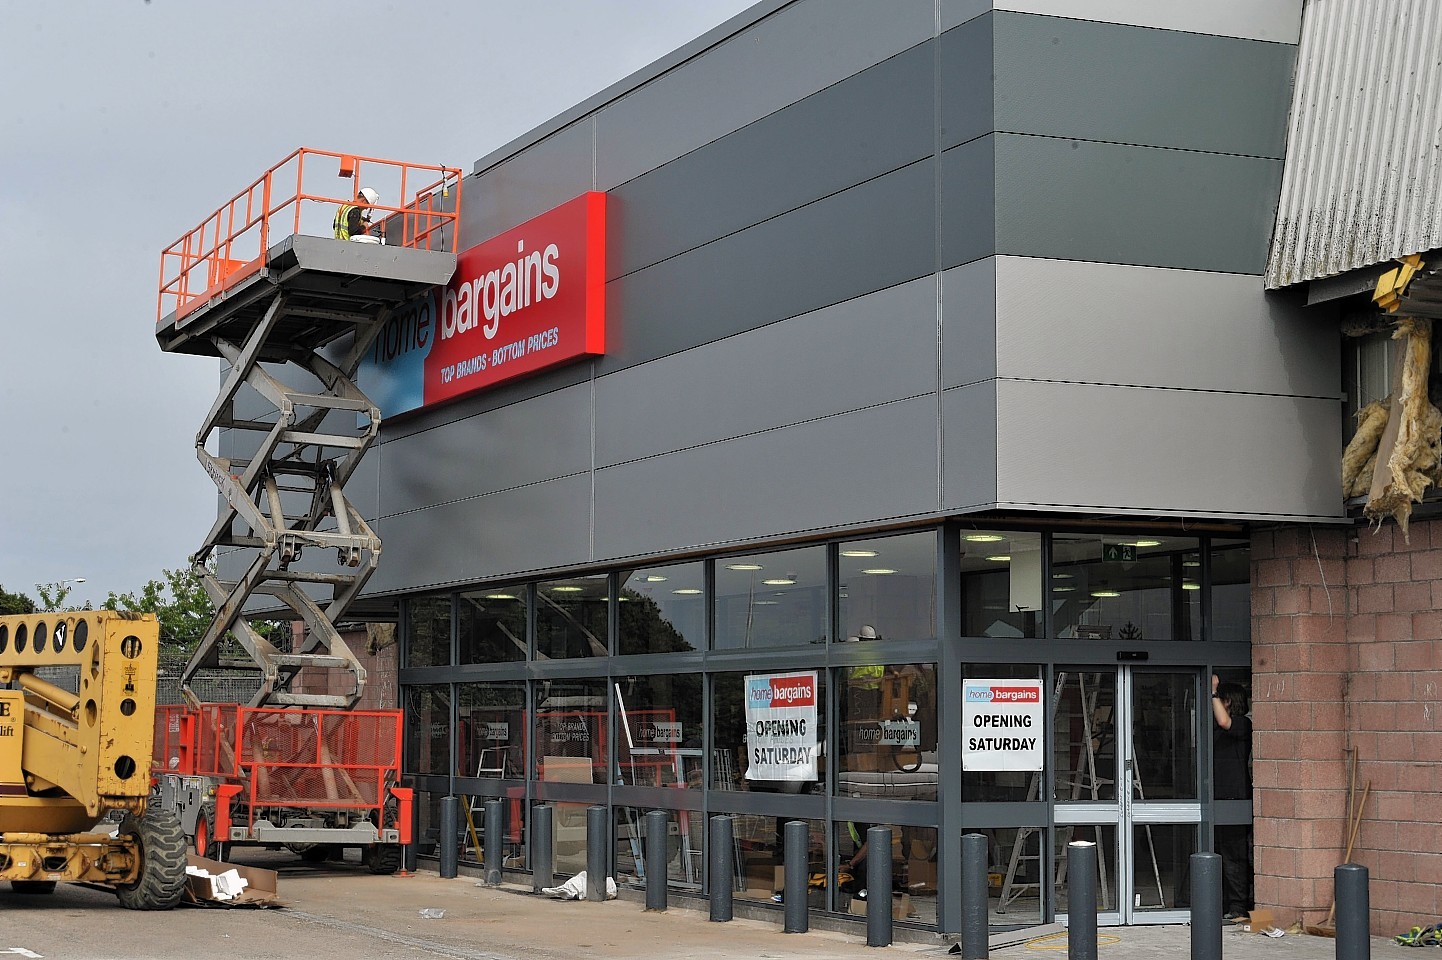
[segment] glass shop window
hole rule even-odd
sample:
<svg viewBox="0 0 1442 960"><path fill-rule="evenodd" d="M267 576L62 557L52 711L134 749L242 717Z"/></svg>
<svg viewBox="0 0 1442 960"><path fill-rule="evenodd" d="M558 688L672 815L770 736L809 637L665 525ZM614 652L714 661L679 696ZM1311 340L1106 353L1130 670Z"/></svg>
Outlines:
<svg viewBox="0 0 1442 960"><path fill-rule="evenodd" d="M451 599L449 595L412 599L407 605L407 649L406 666L411 667L443 666L451 664Z"/></svg>
<svg viewBox="0 0 1442 960"><path fill-rule="evenodd" d="M418 775L447 775L450 771L451 716L450 705L451 693L449 684L411 685L405 687L405 760L407 773Z"/></svg>
<svg viewBox="0 0 1442 960"><path fill-rule="evenodd" d="M615 782L622 785L655 787L700 788L704 773L703 708L702 674L697 673L622 677L615 682L617 725Z"/></svg>
<svg viewBox="0 0 1442 960"><path fill-rule="evenodd" d="M1185 566L1199 557L1198 538L1160 535L1058 534L1053 536L1052 589L1053 624L1058 638L1134 641L1200 640L1200 602L1199 567Z"/></svg>
<svg viewBox="0 0 1442 960"><path fill-rule="evenodd" d="M527 654L526 631L526 591L522 585L463 592L458 597L458 635L459 657L461 664L514 662L525 661Z"/></svg>
<svg viewBox="0 0 1442 960"><path fill-rule="evenodd" d="M625 570L619 574L618 610L619 626L619 653L623 655L703 650L707 609L704 587L704 562L690 563Z"/></svg>
<svg viewBox="0 0 1442 960"><path fill-rule="evenodd" d="M525 684L521 681L459 684L457 689L460 741L459 772L462 776L485 778L520 778L524 776L525 708Z"/></svg>
<svg viewBox="0 0 1442 960"><path fill-rule="evenodd" d="M1251 637L1250 578L1250 546L1247 540L1213 539L1210 544L1211 568L1212 635L1208 639L1223 641L1249 641Z"/></svg>
<svg viewBox="0 0 1442 960"><path fill-rule="evenodd" d="M813 793L821 790L827 762L822 750L826 737L826 677L822 670L778 670L761 673L725 673L713 675L713 743L709 752L713 790L782 793ZM764 707L768 700L774 707Z"/></svg>
<svg viewBox="0 0 1442 960"><path fill-rule="evenodd" d="M845 542L839 545L838 571L839 640L901 639L933 639L936 634L936 575L937 536L935 530L911 534Z"/></svg>
<svg viewBox="0 0 1442 960"><path fill-rule="evenodd" d="M1042 538L1040 534L1008 531L967 530L961 534L960 554L963 636L1032 639L1041 636L1043 603Z"/></svg>
<svg viewBox="0 0 1442 960"><path fill-rule="evenodd" d="M537 779L545 781L593 784L605 782L607 748L607 685L604 679L542 680L537 685L534 727Z"/></svg>
<svg viewBox="0 0 1442 960"><path fill-rule="evenodd" d="M716 647L721 648L774 647L826 642L827 600L825 548L820 545L789 550L725 558L716 560Z"/></svg>
<svg viewBox="0 0 1442 960"><path fill-rule="evenodd" d="M841 735L837 789L839 795L872 799L937 800L938 781L936 665L925 663L845 667L839 670Z"/></svg>
<svg viewBox="0 0 1442 960"><path fill-rule="evenodd" d="M538 584L535 593L536 619L536 653L538 659L554 659L604 657L608 656L608 577L601 575L549 581Z"/></svg>

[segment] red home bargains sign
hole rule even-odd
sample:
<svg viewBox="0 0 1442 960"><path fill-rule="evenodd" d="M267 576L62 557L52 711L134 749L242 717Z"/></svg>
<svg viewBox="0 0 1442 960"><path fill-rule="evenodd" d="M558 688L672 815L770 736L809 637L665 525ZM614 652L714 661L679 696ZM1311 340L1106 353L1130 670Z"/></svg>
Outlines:
<svg viewBox="0 0 1442 960"><path fill-rule="evenodd" d="M447 401L558 365L604 352L605 193L590 192L461 253L452 282L434 294L408 305L386 325L360 374L361 385L388 416Z"/></svg>

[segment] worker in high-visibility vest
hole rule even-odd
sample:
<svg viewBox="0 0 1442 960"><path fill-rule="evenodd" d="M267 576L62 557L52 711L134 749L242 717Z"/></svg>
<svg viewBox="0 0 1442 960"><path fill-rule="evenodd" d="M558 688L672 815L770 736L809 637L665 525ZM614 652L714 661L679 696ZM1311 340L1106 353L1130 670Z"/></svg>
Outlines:
<svg viewBox="0 0 1442 960"><path fill-rule="evenodd" d="M379 202L379 193L372 188L364 187L359 190L355 203L342 205L337 211L333 221L334 235L336 239L349 240L354 236L365 233L371 221L370 207Z"/></svg>

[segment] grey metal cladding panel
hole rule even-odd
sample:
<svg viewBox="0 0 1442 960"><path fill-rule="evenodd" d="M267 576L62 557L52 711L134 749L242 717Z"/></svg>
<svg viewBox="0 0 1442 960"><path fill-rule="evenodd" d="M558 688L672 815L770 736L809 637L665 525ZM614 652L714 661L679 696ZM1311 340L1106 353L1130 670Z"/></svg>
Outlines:
<svg viewBox="0 0 1442 960"><path fill-rule="evenodd" d="M997 295L996 258L987 258L945 271L942 276L942 387L946 388L995 378L997 371Z"/></svg>
<svg viewBox="0 0 1442 960"><path fill-rule="evenodd" d="M589 558L591 476L587 474L508 490L387 518L381 527L384 555L366 590L370 594L410 590L463 581L500 578L540 568L585 563Z"/></svg>
<svg viewBox="0 0 1442 960"><path fill-rule="evenodd" d="M383 514L390 516L451 501L590 470L591 390L587 384L540 396L436 429L417 433L384 444L380 478Z"/></svg>
<svg viewBox="0 0 1442 960"><path fill-rule="evenodd" d="M934 278L926 277L630 368L598 379L596 386L596 463L601 467L869 406L936 390L936 299Z"/></svg>
<svg viewBox="0 0 1442 960"><path fill-rule="evenodd" d="M933 154L934 65L930 45L924 43L613 189L608 228L608 275L615 278Z"/></svg>
<svg viewBox="0 0 1442 960"><path fill-rule="evenodd" d="M940 89L940 141L943 150L995 131L993 15L987 14L942 34L937 43Z"/></svg>
<svg viewBox="0 0 1442 960"><path fill-rule="evenodd" d="M993 0L940 0L940 19L939 23L941 31L947 31L962 23L968 22L991 11L993 7Z"/></svg>
<svg viewBox="0 0 1442 960"><path fill-rule="evenodd" d="M997 418L997 381L987 380L948 390L942 395L942 507L948 511L985 508L997 503L997 466L998 425Z"/></svg>
<svg viewBox="0 0 1442 960"><path fill-rule="evenodd" d="M1000 376L1020 379L1057 380L1328 397L1337 397L1340 386L1340 338L1292 299L1265 295L1261 279L1255 276L1083 262L1003 257L996 259L996 366Z"/></svg>
<svg viewBox="0 0 1442 960"><path fill-rule="evenodd" d="M992 256L998 251L996 145L996 136L988 135L945 151L941 157L941 267L946 268Z"/></svg>
<svg viewBox="0 0 1442 960"><path fill-rule="evenodd" d="M1265 265L1281 174L1282 161L1021 135L996 135L997 254L1165 266L1260 275Z"/></svg>
<svg viewBox="0 0 1442 960"><path fill-rule="evenodd" d="M598 470L596 474L596 553L600 558L619 558L932 513L936 510L936 441L937 399L933 394Z"/></svg>
<svg viewBox="0 0 1442 960"><path fill-rule="evenodd" d="M1288 45L1024 14L994 13L996 129L1003 131L1276 158L1284 156L1295 47Z"/></svg>
<svg viewBox="0 0 1442 960"><path fill-rule="evenodd" d="M588 119L576 122L465 182L461 221L462 249L467 248L516 226L592 189L592 122Z"/></svg>
<svg viewBox="0 0 1442 960"><path fill-rule="evenodd" d="M932 160L923 160L607 284L607 355L596 364L601 375L681 350L892 286L934 272L935 189Z"/></svg>
<svg viewBox="0 0 1442 960"><path fill-rule="evenodd" d="M379 478L381 457L378 452L378 448L373 446L358 462L350 478L346 483L344 488L346 496L358 512L369 522L378 517L380 511Z"/></svg>
<svg viewBox="0 0 1442 960"><path fill-rule="evenodd" d="M989 5L995 9L1096 21L1293 44L1299 40L1302 0L1205 0L1201 2L1158 2L1154 0L994 0ZM943 0L943 29L947 27L948 8L958 5L958 0ZM961 10L973 5L977 0L960 0Z"/></svg>
<svg viewBox="0 0 1442 960"><path fill-rule="evenodd" d="M597 189L610 189L928 39L933 35L934 0L799 0L604 107L597 116Z"/></svg>
<svg viewBox="0 0 1442 960"><path fill-rule="evenodd" d="M998 498L1003 504L1113 510L1131 513L1162 512L1227 516L1245 515L1339 517L1343 507L1337 466L1341 455L1338 400L1030 381L1000 381L998 388Z"/></svg>

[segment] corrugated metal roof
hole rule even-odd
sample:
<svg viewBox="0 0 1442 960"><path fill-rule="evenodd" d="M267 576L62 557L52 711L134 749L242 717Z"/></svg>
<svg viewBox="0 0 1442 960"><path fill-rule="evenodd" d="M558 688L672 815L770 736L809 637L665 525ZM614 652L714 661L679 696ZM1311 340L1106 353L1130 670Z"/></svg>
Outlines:
<svg viewBox="0 0 1442 960"><path fill-rule="evenodd" d="M1309 0L1305 5L1282 189L1266 278L1267 288L1282 287L1442 247L1442 217L1438 216L1442 187L1442 4L1435 0Z"/></svg>

